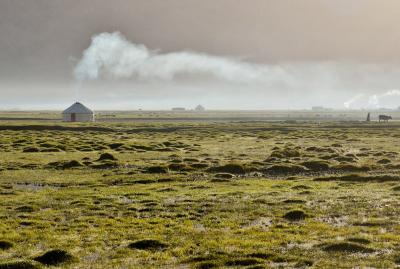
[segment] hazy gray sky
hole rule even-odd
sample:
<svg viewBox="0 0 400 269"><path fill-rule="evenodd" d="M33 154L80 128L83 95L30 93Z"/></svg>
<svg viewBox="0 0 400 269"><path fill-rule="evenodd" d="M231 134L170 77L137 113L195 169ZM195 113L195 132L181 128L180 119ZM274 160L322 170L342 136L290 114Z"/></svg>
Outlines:
<svg viewBox="0 0 400 269"><path fill-rule="evenodd" d="M27 1L1 0L0 7L0 107L61 108L75 99L76 84L73 73L84 52L91 44L91 37L106 32L118 32L135 46L142 43L151 54L156 53L158 58L152 58L150 63L163 62L175 66L176 54L187 53L191 58L180 64L192 71L188 73L178 71L176 76L166 79L153 75L139 78L136 70L133 75L121 78L101 76L96 80L84 81L80 84L79 99L97 108L167 108L173 106L193 106L200 102L208 108L252 108L259 109L308 107L314 105L342 107L346 101L355 107L368 106L400 106L400 98L395 90L400 88L400 27L400 0L249 0L245 1L221 0L84 0L77 1L59 0L31 0ZM232 61L236 64L256 65L255 70L263 69L263 80L239 82L211 76L206 72L197 72L200 66L199 62L206 62L209 56L217 63L210 67L213 74L219 70L221 61ZM193 55L206 57L193 60Z"/></svg>

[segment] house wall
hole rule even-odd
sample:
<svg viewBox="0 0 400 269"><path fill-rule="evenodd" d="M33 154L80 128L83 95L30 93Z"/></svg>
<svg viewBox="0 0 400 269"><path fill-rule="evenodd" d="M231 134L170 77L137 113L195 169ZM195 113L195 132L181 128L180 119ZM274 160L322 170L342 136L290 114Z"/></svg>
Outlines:
<svg viewBox="0 0 400 269"><path fill-rule="evenodd" d="M75 114L75 121L78 122L91 122L95 120L94 114ZM71 114L63 114L63 121L66 122L71 122L72 116Z"/></svg>

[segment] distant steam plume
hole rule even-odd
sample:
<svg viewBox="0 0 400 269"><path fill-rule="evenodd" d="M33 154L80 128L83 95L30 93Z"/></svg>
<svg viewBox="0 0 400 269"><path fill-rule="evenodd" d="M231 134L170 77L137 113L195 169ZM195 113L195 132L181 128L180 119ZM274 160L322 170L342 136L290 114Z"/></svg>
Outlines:
<svg viewBox="0 0 400 269"><path fill-rule="evenodd" d="M380 102L382 98L396 96L400 96L400 90L396 89L392 89L394 90L390 90L382 94L375 94L370 96L368 102L368 107L373 108L380 108L381 105Z"/></svg>
<svg viewBox="0 0 400 269"><path fill-rule="evenodd" d="M353 104L364 96L364 94L357 94L357 95L348 100L349 101L344 102L344 107L347 109L351 108L351 107Z"/></svg>
<svg viewBox="0 0 400 269"><path fill-rule="evenodd" d="M360 104L356 107L360 107L372 109L376 109L381 108L383 104L382 103L386 103L389 101L396 101L394 100L388 100L389 98L387 97L399 97L400 95L400 90L396 89L392 89L385 92L381 94L374 94L370 95L362 94L358 94L349 100L344 103L344 107L348 109L354 107L352 106L356 103L362 103Z"/></svg>
<svg viewBox="0 0 400 269"><path fill-rule="evenodd" d="M160 80L170 80L180 75L209 75L222 80L233 82L249 82L262 81L268 78L267 73L280 73L279 68L270 68L266 66L247 63L228 58L213 56L192 52L181 52L161 54L156 51L152 51L142 45L132 43L119 33L102 33L93 37L90 47L85 50L82 58L77 65L74 71L75 78L79 80L94 80L102 77L113 78L135 78L141 80L159 79Z"/></svg>

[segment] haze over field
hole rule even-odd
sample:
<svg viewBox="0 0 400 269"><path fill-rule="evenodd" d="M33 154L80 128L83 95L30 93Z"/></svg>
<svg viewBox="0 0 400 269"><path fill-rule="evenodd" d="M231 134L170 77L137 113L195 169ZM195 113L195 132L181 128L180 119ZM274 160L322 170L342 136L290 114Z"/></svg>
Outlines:
<svg viewBox="0 0 400 269"><path fill-rule="evenodd" d="M186 1L174 0L129 1L125 0L109 1L103 0L89 1L33 0L28 2L5 0L0 2L0 71L0 108L61 108L78 99L98 109L167 109L173 106L193 107L199 103L213 109L299 109L318 105L336 108L361 108L398 107L400 103L400 66L398 62L400 54L400 31L397 26L400 16L400 2L393 0L340 0L336 1L320 0L295 1L285 0L253 0L239 3L227 0Z"/></svg>

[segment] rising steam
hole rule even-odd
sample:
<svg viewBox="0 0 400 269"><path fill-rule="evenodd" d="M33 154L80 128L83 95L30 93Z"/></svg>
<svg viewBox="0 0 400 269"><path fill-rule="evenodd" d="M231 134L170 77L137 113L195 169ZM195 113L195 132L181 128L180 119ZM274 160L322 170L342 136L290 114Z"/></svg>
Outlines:
<svg viewBox="0 0 400 269"><path fill-rule="evenodd" d="M74 71L75 78L80 81L89 80L95 80L102 77L119 79L122 78L134 78L140 80L149 80L153 79L166 80L170 80L182 75L209 75L222 80L232 82L261 82L267 80L267 74L272 72L279 73L279 69L272 69L266 66L247 63L232 59L191 52L181 52L161 54L156 51L152 51L142 45L132 43L119 33L102 33L93 37L90 47L85 50L82 58L77 65Z"/></svg>
<svg viewBox="0 0 400 269"><path fill-rule="evenodd" d="M351 108L358 102L365 105L361 105L362 107L370 109L378 109L382 107L383 100L387 102L390 97L399 97L400 95L400 90L396 89L392 89L385 92L381 94L374 94L370 95L362 94L358 94L350 99L344 103L344 107L347 109Z"/></svg>

